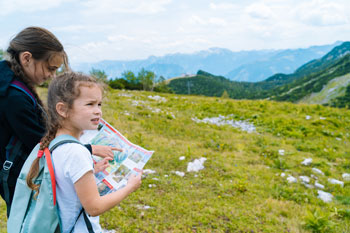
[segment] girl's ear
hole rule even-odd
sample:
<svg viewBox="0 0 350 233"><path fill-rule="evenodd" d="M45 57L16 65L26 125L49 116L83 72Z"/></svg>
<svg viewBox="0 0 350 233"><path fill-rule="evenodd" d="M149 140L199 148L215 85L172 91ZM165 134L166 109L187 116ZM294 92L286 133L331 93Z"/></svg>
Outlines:
<svg viewBox="0 0 350 233"><path fill-rule="evenodd" d="M19 59L22 66L28 66L31 61L33 58L31 53L27 51L23 52L22 51L19 55Z"/></svg>
<svg viewBox="0 0 350 233"><path fill-rule="evenodd" d="M59 115L64 118L67 118L68 116L68 109L66 104L62 102L58 102L56 105L56 110Z"/></svg>

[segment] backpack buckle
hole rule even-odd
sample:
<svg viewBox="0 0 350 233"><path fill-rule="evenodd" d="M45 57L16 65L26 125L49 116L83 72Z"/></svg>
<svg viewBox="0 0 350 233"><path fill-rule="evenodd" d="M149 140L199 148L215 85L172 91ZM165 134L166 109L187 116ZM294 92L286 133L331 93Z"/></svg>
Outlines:
<svg viewBox="0 0 350 233"><path fill-rule="evenodd" d="M5 170L9 170L12 166L13 162L6 160L3 165L3 169Z"/></svg>

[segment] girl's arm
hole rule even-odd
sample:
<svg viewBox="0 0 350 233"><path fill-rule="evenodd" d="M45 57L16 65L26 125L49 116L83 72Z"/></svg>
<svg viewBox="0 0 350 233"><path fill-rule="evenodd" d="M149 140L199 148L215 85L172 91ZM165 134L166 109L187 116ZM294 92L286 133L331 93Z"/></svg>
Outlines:
<svg viewBox="0 0 350 233"><path fill-rule="evenodd" d="M94 175L93 175L92 171L89 171L78 180L74 184L75 189L82 205L86 212L91 216L98 216L112 208L118 204L124 199L131 193L140 187L141 183L141 173L138 175L130 175L127 185L123 188L115 192L102 196L99 194Z"/></svg>

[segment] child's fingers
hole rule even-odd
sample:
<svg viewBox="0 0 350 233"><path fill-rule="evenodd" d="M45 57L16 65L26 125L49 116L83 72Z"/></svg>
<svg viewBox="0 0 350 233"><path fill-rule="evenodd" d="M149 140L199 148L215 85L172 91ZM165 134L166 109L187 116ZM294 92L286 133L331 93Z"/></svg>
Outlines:
<svg viewBox="0 0 350 233"><path fill-rule="evenodd" d="M118 151L123 152L123 149L115 147L111 147L110 149L116 151Z"/></svg>

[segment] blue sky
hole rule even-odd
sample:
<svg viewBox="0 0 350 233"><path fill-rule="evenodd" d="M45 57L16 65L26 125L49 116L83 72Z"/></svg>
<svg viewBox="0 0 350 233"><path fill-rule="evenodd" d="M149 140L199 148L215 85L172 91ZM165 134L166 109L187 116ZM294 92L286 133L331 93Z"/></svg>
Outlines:
<svg viewBox="0 0 350 233"><path fill-rule="evenodd" d="M178 0L66 0L14 0L8 1L0 0L0 15L1 19L0 42L0 47L6 49L9 41L15 34L25 27L34 25L45 27L54 33L64 45L72 63L91 62L102 60L119 60L142 59L152 55L159 56L171 53L189 53L214 47L228 48L233 51L264 49L296 48L333 43L338 40L347 41L350 37L350 0L247 0L243 1L233 0L196 0L192 1Z"/></svg>

